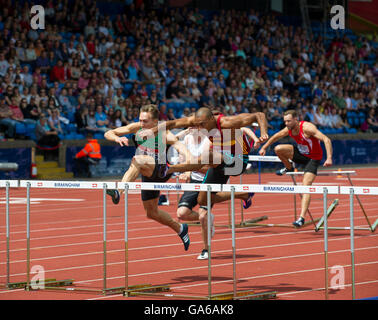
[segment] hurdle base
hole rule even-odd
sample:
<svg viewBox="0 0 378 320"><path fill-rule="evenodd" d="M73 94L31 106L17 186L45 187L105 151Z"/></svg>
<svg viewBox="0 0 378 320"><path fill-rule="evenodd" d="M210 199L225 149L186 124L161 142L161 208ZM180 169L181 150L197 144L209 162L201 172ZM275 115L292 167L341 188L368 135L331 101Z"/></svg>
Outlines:
<svg viewBox="0 0 378 320"><path fill-rule="evenodd" d="M192 222L187 222L185 223L189 226L201 226L201 225L200 221L194 221Z"/></svg>
<svg viewBox="0 0 378 320"><path fill-rule="evenodd" d="M303 226L299 228L298 228L291 224L271 224L253 223L249 224L249 226L258 227L278 227L283 228L298 229L302 229L307 226L310 225L311 225L319 221L320 219L321 218L317 218L312 221L309 221L305 222Z"/></svg>
<svg viewBox="0 0 378 320"><path fill-rule="evenodd" d="M327 229L330 230L350 230L350 227L329 227L328 225ZM370 227L355 227L353 228L354 230L369 231L374 232L374 230L371 230ZM324 230L324 227L323 227L318 228Z"/></svg>
<svg viewBox="0 0 378 320"><path fill-rule="evenodd" d="M335 199L329 207L328 206L327 213L327 219L329 218L338 205L339 203L339 199ZM315 231L318 232L321 228L324 223L324 216L322 216L319 221L315 228Z"/></svg>
<svg viewBox="0 0 378 320"><path fill-rule="evenodd" d="M212 300L263 300L272 299L276 298L276 291L271 291L256 293L252 290L246 290L242 291L238 291L236 292L236 296L234 296L234 292L229 292L218 294L213 295L209 298Z"/></svg>
<svg viewBox="0 0 378 320"><path fill-rule="evenodd" d="M258 222L263 221L268 219L268 216L262 216L257 218L246 220L247 221L242 221L239 225L239 227L247 227Z"/></svg>
<svg viewBox="0 0 378 320"><path fill-rule="evenodd" d="M378 218L373 224L371 228L371 231L374 232L375 232L376 229L378 225Z"/></svg>
<svg viewBox="0 0 378 320"><path fill-rule="evenodd" d="M123 296L128 297L132 296L136 296L146 294L151 294L165 292L169 292L171 288L167 285L157 285L145 284L143 285L139 285L129 286L127 290L124 288L123 292Z"/></svg>
<svg viewBox="0 0 378 320"><path fill-rule="evenodd" d="M268 218L268 216L260 216L262 217L255 218L240 222L239 224L235 224L235 228L241 228L248 227L260 221L267 220ZM229 224L225 225L219 225L215 224L215 227L218 227L225 228L223 227L230 228L233 226Z"/></svg>
<svg viewBox="0 0 378 320"><path fill-rule="evenodd" d="M74 280L70 279L62 280L50 279L46 279L43 283L37 284L44 287L44 289L50 287L54 288L68 286L73 284ZM38 288L36 289L32 288L30 283L24 282L15 282L13 283L8 283L6 287L9 289L22 289L22 288L26 290L39 290Z"/></svg>

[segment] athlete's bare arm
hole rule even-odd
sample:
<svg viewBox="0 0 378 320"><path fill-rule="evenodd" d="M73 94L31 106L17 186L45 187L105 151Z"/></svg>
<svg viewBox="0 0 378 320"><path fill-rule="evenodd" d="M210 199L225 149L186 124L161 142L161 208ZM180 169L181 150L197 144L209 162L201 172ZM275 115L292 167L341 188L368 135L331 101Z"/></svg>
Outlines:
<svg viewBox="0 0 378 320"><path fill-rule="evenodd" d="M247 127L243 127L240 129L254 141L253 147L256 149L258 149L260 146L260 141L259 139L251 129Z"/></svg>
<svg viewBox="0 0 378 320"><path fill-rule="evenodd" d="M267 130L268 126L265 114L261 112L257 112L255 113L242 113L238 115L232 116L222 117L220 122L221 128L225 129L230 128L238 129L244 127L252 125L253 122L257 122L259 125L261 134L260 135L260 142L264 142L268 140L269 136Z"/></svg>
<svg viewBox="0 0 378 320"><path fill-rule="evenodd" d="M178 152L178 153L184 157L185 161L185 163L188 163L193 162L193 158L190 152L186 146L185 145L185 144L178 140L178 139L172 132L168 130L166 136L166 140L168 145L172 145Z"/></svg>
<svg viewBox="0 0 378 320"><path fill-rule="evenodd" d="M260 155L265 156L267 148L272 144L281 139L289 135L289 131L287 127L284 128L272 136L261 148L259 152Z"/></svg>
<svg viewBox="0 0 378 320"><path fill-rule="evenodd" d="M141 127L140 121L135 123L129 124L130 125L120 127L115 129L109 130L104 134L104 137L108 140L113 141L121 145L122 146L128 146L129 142L127 138L122 136L129 134L136 133Z"/></svg>

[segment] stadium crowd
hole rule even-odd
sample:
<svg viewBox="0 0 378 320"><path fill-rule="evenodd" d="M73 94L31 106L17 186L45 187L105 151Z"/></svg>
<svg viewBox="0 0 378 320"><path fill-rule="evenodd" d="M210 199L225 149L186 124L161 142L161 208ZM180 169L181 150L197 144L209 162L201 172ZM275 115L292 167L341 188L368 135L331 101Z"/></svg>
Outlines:
<svg viewBox="0 0 378 320"><path fill-rule="evenodd" d="M202 105L229 115L260 110L266 113L271 134L283 128L282 115L286 109L296 109L302 119L313 122L325 133L378 132L377 93L378 64L377 59L377 38L369 41L364 37L355 35L349 30L343 33L329 32L332 39L323 38L319 31L309 35L300 27L282 22L279 16L251 11L224 10L213 12L189 8L168 8L163 1L152 1L153 7L146 8L143 1L125 1L121 10L111 14L103 14L94 1L87 0L69 1L45 1L45 30L33 30L30 26L30 3L0 0L0 130L6 139L18 138L41 140L41 134L34 134L37 127L62 139L83 139L88 131L94 133L94 138L101 138L106 130L138 120L139 108L145 104L153 103L159 105L161 121L188 115Z"/></svg>

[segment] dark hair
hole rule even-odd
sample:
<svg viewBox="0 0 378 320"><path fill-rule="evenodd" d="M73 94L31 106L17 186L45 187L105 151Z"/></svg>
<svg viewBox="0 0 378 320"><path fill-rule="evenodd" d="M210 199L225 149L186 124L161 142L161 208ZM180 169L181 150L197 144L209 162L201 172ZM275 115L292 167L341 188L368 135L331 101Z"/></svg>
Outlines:
<svg viewBox="0 0 378 320"><path fill-rule="evenodd" d="M293 119L294 118L297 118L298 116L297 112L295 111L297 110L291 109L290 110L286 110L284 113L284 116L291 115Z"/></svg>
<svg viewBox="0 0 378 320"><path fill-rule="evenodd" d="M149 105L145 105L140 108L140 112L146 112L150 113L153 119L158 119L159 117L159 111L156 105L152 104L147 104Z"/></svg>

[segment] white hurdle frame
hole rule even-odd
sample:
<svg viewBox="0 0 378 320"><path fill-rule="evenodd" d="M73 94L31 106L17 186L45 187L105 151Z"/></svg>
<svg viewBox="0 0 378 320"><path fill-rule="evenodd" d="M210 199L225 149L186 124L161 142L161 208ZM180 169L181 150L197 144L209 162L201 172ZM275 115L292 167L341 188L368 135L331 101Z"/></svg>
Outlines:
<svg viewBox="0 0 378 320"><path fill-rule="evenodd" d="M76 181L56 181L34 180L19 180L19 187L27 189L27 209L26 216L27 224L26 222L27 238L27 253L26 266L27 279L25 289L28 291L32 289L30 283L30 217L30 189L35 188L69 189L103 189L103 289L101 290L86 288L66 288L45 286L44 289L55 290L80 291L100 292L104 295L108 294L108 290L113 290L107 288L107 269L106 271L107 262L106 258L107 254L107 250L106 246L107 242L107 222L106 189L116 189L116 182L98 182Z"/></svg>
<svg viewBox="0 0 378 320"><path fill-rule="evenodd" d="M318 171L318 176L346 176L349 182L350 186L349 188L354 186L352 182L351 175L357 175L355 170L343 171L337 170L329 171L323 170ZM354 229L361 230L366 230L374 232L378 224L378 219L372 224L370 221L368 216L365 210L359 197L359 193L355 193L355 196L367 222L369 228L363 227L357 227ZM289 172L285 174L292 177L305 174L303 172ZM315 228L315 231L320 231L318 230L323 229L322 224L323 219L321 219ZM345 227L328 227L329 229L338 230L345 230ZM358 190L362 190L361 188L367 189L371 187L358 187ZM333 211L333 210L328 213L328 219ZM345 188L344 186L339 188Z"/></svg>
<svg viewBox="0 0 378 320"><path fill-rule="evenodd" d="M354 226L354 197L361 195L378 195L378 187L332 186L302 186L282 185L224 184L226 185L204 184L150 183L134 182L130 183L67 181L7 180L0 180L0 187L5 188L6 194L6 207L7 267L7 286L10 280L9 237L10 230L9 219L10 188L26 188L27 196L26 228L27 246L27 279L25 289L30 290L30 210L30 189L35 188L76 189L103 189L103 268L104 274L102 290L78 288L45 287L45 289L99 292L103 294L114 293L114 289L123 289L128 290L129 286L128 279L128 190L159 190L206 191L209 211L211 214L211 193L220 191L231 192L231 217L232 239L233 279L233 288L232 299L240 299L255 296L255 294L238 296L237 286L236 261L235 220L235 192L275 193L296 194L323 194L324 244L325 276L325 298L328 299L328 229L328 219L327 198L328 194L338 194L349 195L350 209L350 227L342 228L350 231L350 248L352 271L352 298L355 299L355 283L354 230L360 230ZM106 225L106 191L108 189L125 189L125 195L125 287L106 289L106 248L107 234ZM210 214L208 214L208 241L209 249L208 272L208 297L198 297L179 295L169 295L175 297L206 299L217 298L223 294L212 295L211 278L211 225ZM372 226L373 230L378 226L378 218Z"/></svg>
<svg viewBox="0 0 378 320"><path fill-rule="evenodd" d="M340 188L340 194L349 195L350 209L350 226L343 229L350 229L350 253L351 257L352 289L352 299L354 300L356 297L355 292L356 294L355 285L355 259L354 252L355 254L354 239L354 230L361 230L361 228L356 228L354 225L354 196L358 199L358 195L362 195L371 196L373 195L378 196L378 187L370 187L372 186L364 187L357 187L351 186L346 187L344 186ZM378 218L371 227L374 231L378 224Z"/></svg>
<svg viewBox="0 0 378 320"><path fill-rule="evenodd" d="M212 299L213 295L212 294L211 277L212 279L211 270L211 192L218 192L222 191L222 185L216 184L186 183L182 184L178 183L140 182L117 182L117 188L125 190L125 254L125 281L124 296L128 297L134 291L130 289L128 277L129 277L128 270L129 259L128 254L128 206L127 199L129 190L149 190L160 191L164 190L197 191L207 191L207 205L208 209L207 218L208 251L209 255L208 262L208 297L175 294L170 296L178 298L207 299ZM145 295L161 295L165 296L167 295L155 292L146 292ZM137 294L144 294L140 289Z"/></svg>
<svg viewBox="0 0 378 320"><path fill-rule="evenodd" d="M312 194L323 194L324 208L323 207L324 215L324 246L325 268L325 276L326 280L325 291L326 299L328 299L328 244L327 211L327 194L339 194L339 186L304 186L260 185L241 185L227 184L223 186L223 191L231 192L231 195L235 192L244 192L267 193L282 193L295 194L299 193L301 194L305 193ZM236 254L234 233L235 227L234 218L232 219L233 241L233 265L234 275L233 273L234 292L238 291L237 290L236 265ZM232 216L236 216L235 215L234 205L231 205L232 211ZM235 197L231 196L233 202Z"/></svg>
<svg viewBox="0 0 378 320"><path fill-rule="evenodd" d="M0 188L5 188L6 198L6 287L9 287L10 279L10 227L9 212L10 192L10 188L15 188L19 186L19 181L17 180L0 180Z"/></svg>

